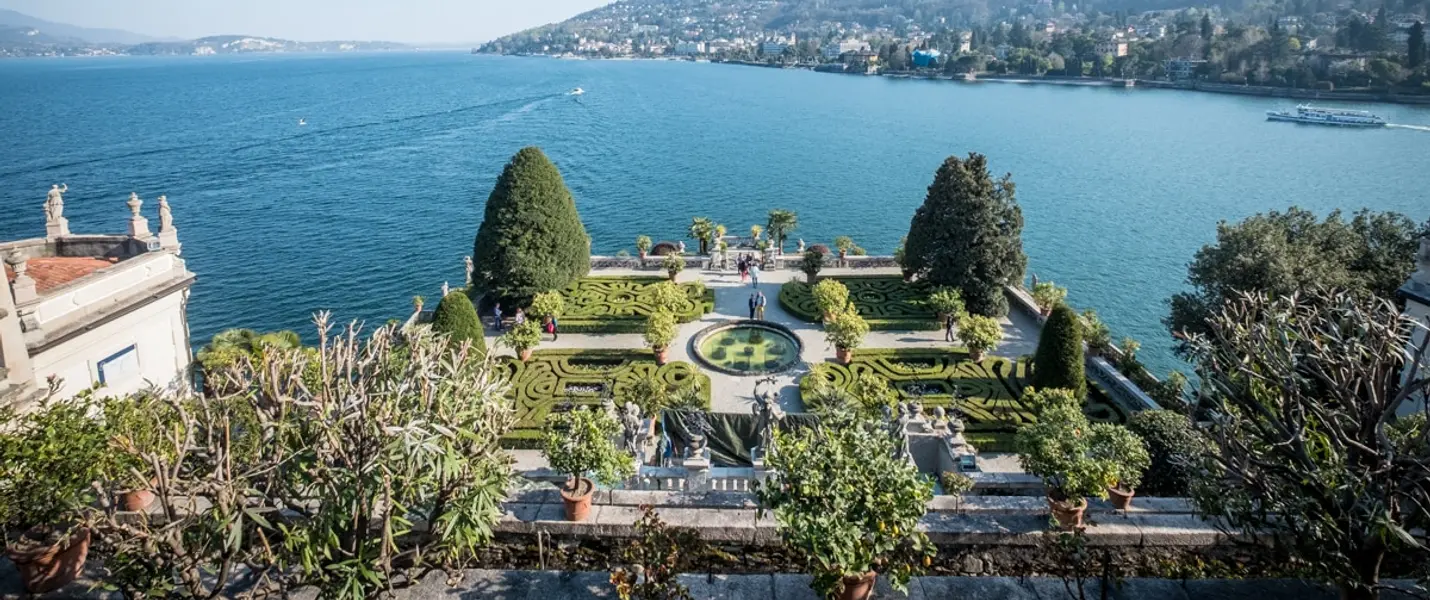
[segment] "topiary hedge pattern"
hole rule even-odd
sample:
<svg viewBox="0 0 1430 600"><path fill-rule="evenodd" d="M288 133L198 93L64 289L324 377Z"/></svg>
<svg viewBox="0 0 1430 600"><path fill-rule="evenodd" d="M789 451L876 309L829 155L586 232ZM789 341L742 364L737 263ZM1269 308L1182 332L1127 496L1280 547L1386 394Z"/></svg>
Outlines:
<svg viewBox="0 0 1430 600"><path fill-rule="evenodd" d="M1011 450L1011 436L1021 425L1036 422L1036 415L1019 401L1027 382L1027 369L1024 363L991 356L976 364L970 360L966 351L954 349L860 349L847 366L834 363L824 363L815 372L837 387L847 389L859 375L875 375L886 379L899 395L900 401L919 400L927 412L936 407L951 407L955 390L962 397L961 406L970 441L981 450ZM1083 410L1093 421L1123 423L1128 420L1128 412L1096 388L1091 388ZM812 388L807 376L799 384L802 392ZM996 446L986 448L975 441L979 439Z"/></svg>
<svg viewBox="0 0 1430 600"><path fill-rule="evenodd" d="M664 277L587 277L577 281L561 291L564 301L564 314L559 320L560 333L643 333L646 319L654 310L654 292L657 285L668 280ZM692 322L714 309L714 292L698 283L687 283L679 285L686 293L686 300L675 308L674 314L679 322Z"/></svg>
<svg viewBox="0 0 1430 600"><path fill-rule="evenodd" d="M899 276L840 276L831 278L845 285L849 291L849 297L872 330L934 330L940 327L935 314L923 301L932 290L925 284L904 282ZM815 302L808 284L800 282L781 287L779 300L782 307L797 318L809 322L819 322L822 318L822 313Z"/></svg>
<svg viewBox="0 0 1430 600"><path fill-rule="evenodd" d="M503 445L510 448L536 448L539 444L541 431L547 415L560 403L600 405L606 386L611 385L617 396L627 387L651 375L672 386L694 381L700 385L703 408L708 410L710 403L710 379L690 363L673 361L662 366L656 364L652 352L644 350L537 350L527 363L508 356L498 359L498 370L511 378L511 390L508 395L515 401L517 424L503 440Z"/></svg>

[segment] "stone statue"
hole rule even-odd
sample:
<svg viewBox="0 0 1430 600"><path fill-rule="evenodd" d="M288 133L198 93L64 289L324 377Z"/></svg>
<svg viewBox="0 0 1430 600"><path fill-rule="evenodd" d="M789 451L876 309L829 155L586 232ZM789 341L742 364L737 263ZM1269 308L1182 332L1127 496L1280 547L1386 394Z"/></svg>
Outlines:
<svg viewBox="0 0 1430 600"><path fill-rule="evenodd" d="M170 207L166 196L162 195L158 197L159 206L160 232L164 232L173 229L173 221Z"/></svg>
<svg viewBox="0 0 1430 600"><path fill-rule="evenodd" d="M1420 238L1418 251L1416 255L1416 265L1417 269L1412 276L1412 280L1424 286L1430 286L1430 233Z"/></svg>
<svg viewBox="0 0 1430 600"><path fill-rule="evenodd" d="M51 223L59 221L63 218L64 203L62 194L67 192L67 184L61 184L59 185L53 185L47 196L45 207L46 219L47 223Z"/></svg>
<svg viewBox="0 0 1430 600"><path fill-rule="evenodd" d="M623 447L635 457L637 465L645 465L645 442L649 431L642 429L643 421L639 406L632 402L627 402L622 411L620 422L622 426L623 440Z"/></svg>
<svg viewBox="0 0 1430 600"><path fill-rule="evenodd" d="M889 425L890 434L895 443L894 458L902 460L910 457L910 443L907 426L910 421L909 409L903 404L897 403L897 417Z"/></svg>
<svg viewBox="0 0 1430 600"><path fill-rule="evenodd" d="M677 248L677 253L682 254L686 253L686 247L684 241L679 241Z"/></svg>
<svg viewBox="0 0 1430 600"><path fill-rule="evenodd" d="M801 237L798 241L797 252L802 256L805 252L805 242Z"/></svg>
<svg viewBox="0 0 1430 600"><path fill-rule="evenodd" d="M467 288L472 288L474 281L474 264L471 256L464 256L465 270L465 284Z"/></svg>
<svg viewBox="0 0 1430 600"><path fill-rule="evenodd" d="M779 421L784 415L778 403L778 396L773 392L775 380L772 376L756 381L755 402L752 408L752 413L755 417L760 438L759 450L763 453L768 453L773 446L775 429ZM765 386L762 392L761 386Z"/></svg>
<svg viewBox="0 0 1430 600"><path fill-rule="evenodd" d="M441 295L444 299L450 292L450 288L448 282L444 281L441 288Z"/></svg>

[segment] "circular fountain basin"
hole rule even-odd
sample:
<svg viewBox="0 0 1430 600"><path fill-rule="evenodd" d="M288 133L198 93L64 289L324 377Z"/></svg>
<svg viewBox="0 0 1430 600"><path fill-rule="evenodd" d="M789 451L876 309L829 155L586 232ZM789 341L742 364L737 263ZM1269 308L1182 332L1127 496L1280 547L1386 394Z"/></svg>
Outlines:
<svg viewBox="0 0 1430 600"><path fill-rule="evenodd" d="M723 373L738 376L767 374L785 371L799 364L802 345L794 333L781 325L760 321L745 320L719 324L699 332L692 340L693 354L704 366Z"/></svg>

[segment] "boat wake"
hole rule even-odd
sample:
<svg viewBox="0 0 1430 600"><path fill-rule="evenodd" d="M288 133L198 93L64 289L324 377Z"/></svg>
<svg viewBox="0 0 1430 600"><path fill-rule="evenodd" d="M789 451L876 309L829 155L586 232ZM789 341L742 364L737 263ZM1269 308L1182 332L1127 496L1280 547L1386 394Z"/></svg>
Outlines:
<svg viewBox="0 0 1430 600"><path fill-rule="evenodd" d="M1387 128L1396 128L1430 132L1430 126L1399 124L1387 124Z"/></svg>

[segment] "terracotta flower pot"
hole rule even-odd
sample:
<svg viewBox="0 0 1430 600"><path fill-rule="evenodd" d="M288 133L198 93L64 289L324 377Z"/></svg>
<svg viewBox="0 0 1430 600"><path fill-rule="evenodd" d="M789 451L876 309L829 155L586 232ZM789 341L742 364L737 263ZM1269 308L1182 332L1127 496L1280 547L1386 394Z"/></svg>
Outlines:
<svg viewBox="0 0 1430 600"><path fill-rule="evenodd" d="M648 256L648 251L644 250L638 250L638 257L640 261L646 260Z"/></svg>
<svg viewBox="0 0 1430 600"><path fill-rule="evenodd" d="M848 365L852 361L853 351L852 349L842 348L836 348L836 359L842 364Z"/></svg>
<svg viewBox="0 0 1430 600"><path fill-rule="evenodd" d="M1067 529L1073 529L1082 527L1082 519L1087 506L1086 499L1077 499L1076 503L1069 501L1065 502L1056 500L1049 497L1048 501L1052 514L1061 527Z"/></svg>
<svg viewBox="0 0 1430 600"><path fill-rule="evenodd" d="M117 502L118 506L122 511L136 512L143 511L149 507L155 499L155 494L149 490L132 490L118 494Z"/></svg>
<svg viewBox="0 0 1430 600"><path fill-rule="evenodd" d="M668 277L670 282L675 282L679 271L672 270L668 270Z"/></svg>
<svg viewBox="0 0 1430 600"><path fill-rule="evenodd" d="M1122 510L1127 510L1130 506L1133 498L1135 494L1135 490L1123 490L1118 486L1109 487L1109 501L1115 509Z"/></svg>
<svg viewBox="0 0 1430 600"><path fill-rule="evenodd" d="M839 600L867 600L871 595L874 588L877 575L876 571L870 571L861 576L848 576L843 579L843 590L835 597Z"/></svg>
<svg viewBox="0 0 1430 600"><path fill-rule="evenodd" d="M67 546L62 542L49 546L38 546L19 549L12 547L7 548L7 555L16 566L27 591L34 594L43 594L60 588L74 581L81 572L85 563L91 539L90 530L82 528L72 533Z"/></svg>
<svg viewBox="0 0 1430 600"><path fill-rule="evenodd" d="M655 356L655 360L658 365L665 365L669 359L669 347L665 348L652 349Z"/></svg>
<svg viewBox="0 0 1430 600"><path fill-rule="evenodd" d="M984 356L984 352L981 350L970 350L969 354L971 362L979 362L983 360Z"/></svg>
<svg viewBox="0 0 1430 600"><path fill-rule="evenodd" d="M526 362L530 360L533 354L534 350L532 349L522 349L519 353L519 357L522 362Z"/></svg>
<svg viewBox="0 0 1430 600"><path fill-rule="evenodd" d="M578 522L586 520L590 511L592 495L595 489L595 483L586 477L571 478L560 491L564 506L565 515L568 521Z"/></svg>

